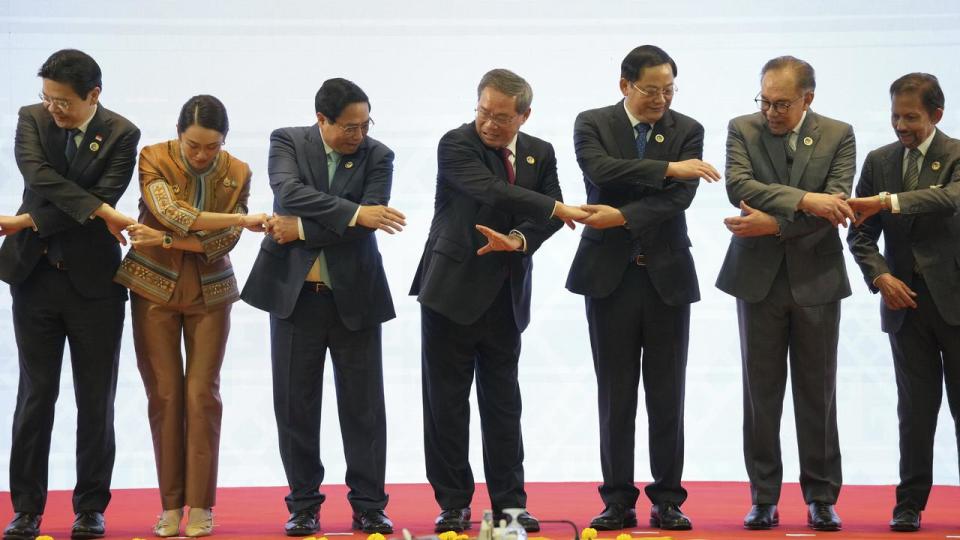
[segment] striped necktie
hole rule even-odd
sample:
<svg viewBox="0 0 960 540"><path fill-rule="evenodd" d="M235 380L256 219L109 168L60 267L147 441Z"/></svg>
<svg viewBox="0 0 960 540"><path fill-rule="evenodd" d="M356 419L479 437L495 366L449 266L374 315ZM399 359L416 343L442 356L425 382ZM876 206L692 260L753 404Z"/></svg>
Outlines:
<svg viewBox="0 0 960 540"><path fill-rule="evenodd" d="M923 156L919 149L913 148L908 153L906 170L903 177L903 183L906 191L910 191L914 190L918 187L919 171L918 165Z"/></svg>

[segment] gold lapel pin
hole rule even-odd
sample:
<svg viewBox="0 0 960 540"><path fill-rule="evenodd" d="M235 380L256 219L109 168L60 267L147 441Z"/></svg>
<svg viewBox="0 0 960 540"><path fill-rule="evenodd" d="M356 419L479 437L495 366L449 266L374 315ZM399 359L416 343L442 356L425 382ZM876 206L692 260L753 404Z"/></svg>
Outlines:
<svg viewBox="0 0 960 540"><path fill-rule="evenodd" d="M348 161L344 164L344 168L349 169L351 169L353 166L354 165L352 161Z"/></svg>
<svg viewBox="0 0 960 540"><path fill-rule="evenodd" d="M234 186L234 182L230 179L228 178L224 180L223 183L226 188L231 188Z"/></svg>
<svg viewBox="0 0 960 540"><path fill-rule="evenodd" d="M803 139L803 144L806 146L811 146L813 143L813 139L810 137L808 136Z"/></svg>
<svg viewBox="0 0 960 540"><path fill-rule="evenodd" d="M938 171L941 167L941 163L938 161L934 161L931 165L931 169L934 171Z"/></svg>
<svg viewBox="0 0 960 540"><path fill-rule="evenodd" d="M180 186L176 185L174 185L173 188L174 193L179 193L180 191Z"/></svg>
<svg viewBox="0 0 960 540"><path fill-rule="evenodd" d="M90 151L93 152L97 152L100 148L100 146L98 142L91 142L89 146Z"/></svg>
<svg viewBox="0 0 960 540"><path fill-rule="evenodd" d="M528 155L526 158L526 162L531 165L535 164L535 160L536 161L534 157Z"/></svg>
<svg viewBox="0 0 960 540"><path fill-rule="evenodd" d="M654 140L658 143L663 143L665 139L663 135L661 134L656 134L654 138Z"/></svg>

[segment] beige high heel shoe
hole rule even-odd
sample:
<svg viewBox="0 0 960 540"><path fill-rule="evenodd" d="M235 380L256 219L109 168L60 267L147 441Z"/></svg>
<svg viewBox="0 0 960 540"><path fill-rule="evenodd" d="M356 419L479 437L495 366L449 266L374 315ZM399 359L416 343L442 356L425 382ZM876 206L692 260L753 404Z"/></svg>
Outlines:
<svg viewBox="0 0 960 540"><path fill-rule="evenodd" d="M188 522L185 531L186 537L196 537L209 536L212 532L214 526L212 509L208 508L190 508L188 518Z"/></svg>
<svg viewBox="0 0 960 540"><path fill-rule="evenodd" d="M163 510L153 530L155 536L162 537L171 537L179 535L180 524L183 514L183 509L177 509L173 510Z"/></svg>

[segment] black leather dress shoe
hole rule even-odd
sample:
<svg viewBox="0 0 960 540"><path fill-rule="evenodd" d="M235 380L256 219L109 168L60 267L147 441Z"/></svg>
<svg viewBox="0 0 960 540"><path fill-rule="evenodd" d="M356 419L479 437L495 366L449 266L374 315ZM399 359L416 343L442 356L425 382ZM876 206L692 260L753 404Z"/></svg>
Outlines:
<svg viewBox="0 0 960 540"><path fill-rule="evenodd" d="M521 527L523 527L526 532L540 532L540 525L538 520L528 512L525 510L517 515L517 520ZM501 520L505 521L509 524L512 516L501 512L496 512L493 517L495 526L498 526Z"/></svg>
<svg viewBox="0 0 960 540"><path fill-rule="evenodd" d="M4 540L32 540L39 535L39 531L42 518L41 514L25 512L15 512L12 520L4 530L3 537Z"/></svg>
<svg viewBox="0 0 960 540"><path fill-rule="evenodd" d="M842 522L835 510L834 505L826 503L815 502L808 505L808 527L814 530L821 531L839 531L842 527Z"/></svg>
<svg viewBox="0 0 960 540"><path fill-rule="evenodd" d="M611 503L605 507L602 513L596 516L591 520L590 527L599 531L618 530L637 526L637 521L635 509L627 507L618 503Z"/></svg>
<svg viewBox="0 0 960 540"><path fill-rule="evenodd" d="M76 540L87 539L102 538L105 534L105 523L103 513L96 511L84 511L76 513L71 531L71 538Z"/></svg>
<svg viewBox="0 0 960 540"><path fill-rule="evenodd" d="M382 509L373 509L360 512L354 512L352 518L352 528L370 534L374 533L389 534L393 533L393 524Z"/></svg>
<svg viewBox="0 0 960 540"><path fill-rule="evenodd" d="M693 527L690 519L680 510L679 506L673 503L652 504L650 516L650 526L664 530L689 530Z"/></svg>
<svg viewBox="0 0 960 540"><path fill-rule="evenodd" d="M471 510L468 508L458 508L456 509L448 509L442 510L435 521L435 532L440 533L447 531L461 532L471 528Z"/></svg>
<svg viewBox="0 0 960 540"><path fill-rule="evenodd" d="M317 510L307 509L291 513L284 527L286 536L306 536L316 534L320 529L320 524Z"/></svg>
<svg viewBox="0 0 960 540"><path fill-rule="evenodd" d="M751 530L767 530L779 525L779 515L777 505L771 504L759 504L753 505L743 521L744 528Z"/></svg>
<svg viewBox="0 0 960 540"><path fill-rule="evenodd" d="M920 512L916 510L907 508L909 509L900 509L895 511L892 519L889 524L891 530L901 532L914 532L920 530Z"/></svg>

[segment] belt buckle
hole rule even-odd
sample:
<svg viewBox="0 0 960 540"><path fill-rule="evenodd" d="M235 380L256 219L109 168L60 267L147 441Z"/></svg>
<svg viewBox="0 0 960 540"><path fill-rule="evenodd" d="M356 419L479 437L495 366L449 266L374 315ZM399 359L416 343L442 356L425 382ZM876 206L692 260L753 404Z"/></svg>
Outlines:
<svg viewBox="0 0 960 540"><path fill-rule="evenodd" d="M317 294L328 291L330 289L325 283L317 281L319 282L307 282L309 290Z"/></svg>
<svg viewBox="0 0 960 540"><path fill-rule="evenodd" d="M633 259L633 262L638 266L645 266L647 265L645 257L645 254L638 254L640 255L636 255Z"/></svg>

